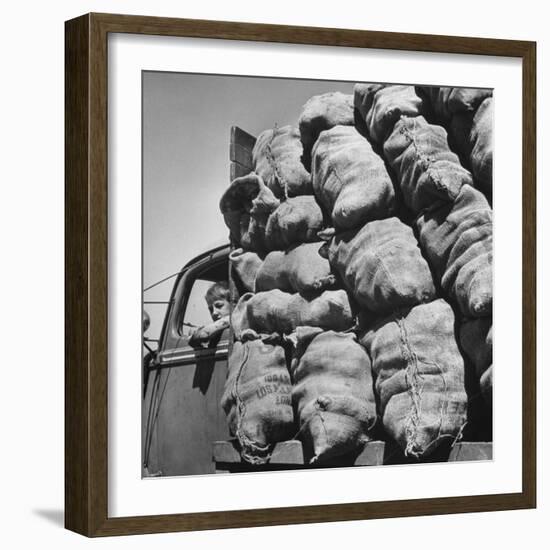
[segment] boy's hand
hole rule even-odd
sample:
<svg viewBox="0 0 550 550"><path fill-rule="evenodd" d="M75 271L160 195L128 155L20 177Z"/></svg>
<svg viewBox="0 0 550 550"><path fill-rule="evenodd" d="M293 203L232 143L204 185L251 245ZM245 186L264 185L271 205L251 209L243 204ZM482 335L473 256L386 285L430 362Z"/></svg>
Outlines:
<svg viewBox="0 0 550 550"><path fill-rule="evenodd" d="M225 329L229 327L229 316L225 316L206 326L198 327L190 334L189 341L189 345L194 346L199 346L206 342L208 342L215 337L222 333Z"/></svg>
<svg viewBox="0 0 550 550"><path fill-rule="evenodd" d="M193 346L198 346L206 342L210 339L209 333L202 327L197 327L190 332L189 339L189 344Z"/></svg>

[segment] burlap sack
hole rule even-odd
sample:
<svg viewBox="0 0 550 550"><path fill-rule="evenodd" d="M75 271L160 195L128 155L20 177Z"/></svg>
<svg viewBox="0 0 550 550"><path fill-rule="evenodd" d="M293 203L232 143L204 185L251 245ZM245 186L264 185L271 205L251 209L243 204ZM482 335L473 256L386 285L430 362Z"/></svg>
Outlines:
<svg viewBox="0 0 550 550"><path fill-rule="evenodd" d="M257 335L256 331L252 330L250 326L247 308L249 300L256 295L252 292L247 292L240 297L237 303L232 306L230 314L230 321L231 333L236 340L242 340L246 338L246 335L252 333Z"/></svg>
<svg viewBox="0 0 550 550"><path fill-rule="evenodd" d="M474 116L470 139L472 147L471 152L471 164L473 173L477 184L482 191L488 195L492 195L492 171L493 149L492 135L493 119L493 98L489 97L481 103Z"/></svg>
<svg viewBox="0 0 550 550"><path fill-rule="evenodd" d="M369 84L356 84L354 88L354 104L366 126L369 138L373 142L381 146L393 130L394 126L402 116L416 117L422 114L423 110L422 99L416 94L414 86Z"/></svg>
<svg viewBox="0 0 550 550"><path fill-rule="evenodd" d="M493 344L492 317L486 317L478 319L469 319L464 321L460 328L460 342L463 350L466 356L473 364L480 382L480 388L485 399L491 404L492 398L492 388Z"/></svg>
<svg viewBox="0 0 550 550"><path fill-rule="evenodd" d="M396 124L390 136L384 144L384 155L397 177L406 204L416 215L427 208L431 208L436 201L453 201L464 184L473 184L472 176L460 163L458 156L450 150L447 140L447 133L444 127L428 124L422 116L413 118L403 117Z"/></svg>
<svg viewBox="0 0 550 550"><path fill-rule="evenodd" d="M305 243L291 248L286 251L274 251L268 254L257 274L255 288L256 292L278 289L285 292L307 294L316 291L321 291L334 286L335 282L328 260L319 254L319 249L324 243Z"/></svg>
<svg viewBox="0 0 550 550"><path fill-rule="evenodd" d="M373 312L385 313L401 307L414 305L435 299L436 293L428 264L422 256L412 229L394 217L388 219L369 222L359 230L336 234L328 244L328 257L330 264L340 275L348 291L358 303Z"/></svg>
<svg viewBox="0 0 550 550"><path fill-rule="evenodd" d="M450 87L424 86L416 86L416 91L420 96L428 99L435 115L443 121L448 120L455 114L459 113L476 111L478 107L485 98L492 96L492 91L489 89Z"/></svg>
<svg viewBox="0 0 550 550"><path fill-rule="evenodd" d="M230 266L232 271L240 282L245 291L250 292L254 292L255 286L255 282L258 271L261 267L263 262L262 258L254 252L248 251L244 251L241 247L232 251L229 255Z"/></svg>
<svg viewBox="0 0 550 550"><path fill-rule="evenodd" d="M345 331L354 325L354 317L347 293L343 290L327 290L316 296L307 298L297 294L291 294L275 289L270 291L244 294L231 312L231 324L234 336L239 339L251 331L261 334L283 333L289 334L295 331L297 326L311 326L318 327L328 330Z"/></svg>
<svg viewBox="0 0 550 550"><path fill-rule="evenodd" d="M464 185L455 201L423 214L417 220L420 244L430 264L440 278L442 287L449 297L456 302L466 317L482 317L491 315L492 309L492 210L483 194L470 186Z"/></svg>
<svg viewBox="0 0 550 550"><path fill-rule="evenodd" d="M308 194L312 193L311 184L311 177L305 168L301 160L303 151L300 139L300 133L297 128L290 126L285 126L264 131L258 137L252 152L254 170L264 181L277 198L285 198L292 196Z"/></svg>
<svg viewBox="0 0 550 550"><path fill-rule="evenodd" d="M336 126L330 130L322 132L313 150L312 176L315 195L331 217L334 227L345 230L359 227L369 221L388 217L394 209L394 188L383 161L373 150L368 141L358 133L353 126Z"/></svg>
<svg viewBox="0 0 550 550"><path fill-rule="evenodd" d="M302 196L291 198L281 203L280 205L269 217L266 228L266 245L270 250L285 249L296 243L307 242L315 242L319 240L316 234L323 228L323 215L320 207L313 196Z"/></svg>
<svg viewBox="0 0 550 550"><path fill-rule="evenodd" d="M406 456L427 457L445 440L457 438L467 420L467 398L464 382L464 363L456 342L454 330L455 318L451 308L444 300L440 299L390 316L377 324L360 337L360 341L366 348L371 359L375 378L375 392L379 400L379 409L384 427L389 435L399 443Z"/></svg>
<svg viewBox="0 0 550 550"><path fill-rule="evenodd" d="M370 438L369 434L376 421L376 408L374 395L370 361L364 349L357 343L355 334L344 334L331 331L327 332L309 327L298 327L296 337L297 343L291 366L291 372L294 385L292 392L292 397L300 427L299 437L312 455L309 463L314 463L345 454L361 448Z"/></svg>
<svg viewBox="0 0 550 550"><path fill-rule="evenodd" d="M337 92L332 92L325 94L314 96L308 100L304 106L299 119L299 128L303 149L303 161L308 170L311 162L311 151L321 132L332 128L338 125L354 125L354 113L353 96Z"/></svg>
<svg viewBox="0 0 550 550"><path fill-rule="evenodd" d="M267 462L274 444L291 438L295 431L294 416L291 398L291 384L283 347L265 343L258 339L241 342L235 342L228 359L228 375L221 401L221 405L227 415L230 431L237 438L243 460L253 464L261 464Z"/></svg>
<svg viewBox="0 0 550 550"><path fill-rule="evenodd" d="M257 174L252 174L235 179L224 193L220 201L220 210L224 217L225 222L230 231L230 239L234 245L248 250L261 251L265 250L265 230L269 216L280 204L278 200Z"/></svg>

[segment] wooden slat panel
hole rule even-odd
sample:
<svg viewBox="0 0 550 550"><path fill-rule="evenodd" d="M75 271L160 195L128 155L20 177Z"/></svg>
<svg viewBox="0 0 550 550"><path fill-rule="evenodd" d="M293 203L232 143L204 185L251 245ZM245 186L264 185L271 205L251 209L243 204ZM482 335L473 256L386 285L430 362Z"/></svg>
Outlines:
<svg viewBox="0 0 550 550"><path fill-rule="evenodd" d="M252 149L249 149L241 145L234 143L230 143L230 160L234 162L238 163L246 167L249 167L252 172L253 168Z"/></svg>
<svg viewBox="0 0 550 550"><path fill-rule="evenodd" d="M230 181L233 181L235 178L244 176L253 171L252 150L256 141L255 137L236 126L232 126L230 136Z"/></svg>
<svg viewBox="0 0 550 550"><path fill-rule="evenodd" d="M448 459L449 462L454 461L464 461L487 460L492 460L492 442L462 442L453 446Z"/></svg>
<svg viewBox="0 0 550 550"><path fill-rule="evenodd" d="M242 147L247 150L252 151L253 148L256 142L256 138L247 132L236 126L231 127L230 142L232 144L238 145Z"/></svg>
<svg viewBox="0 0 550 550"><path fill-rule="evenodd" d="M230 162L230 181L233 181L235 178L247 175L252 171L251 169L244 166L240 164L234 162Z"/></svg>

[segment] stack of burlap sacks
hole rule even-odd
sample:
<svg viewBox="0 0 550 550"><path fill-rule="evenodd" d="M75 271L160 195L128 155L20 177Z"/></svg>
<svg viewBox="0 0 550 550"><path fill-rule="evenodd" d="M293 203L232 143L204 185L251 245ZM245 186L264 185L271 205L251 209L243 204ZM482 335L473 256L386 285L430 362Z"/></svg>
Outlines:
<svg viewBox="0 0 550 550"><path fill-rule="evenodd" d="M394 173L405 203L415 217L414 223L422 250L430 265L443 295L456 309L460 325L458 331L462 351L475 367L480 388L490 408L492 396L492 255L493 251L492 232L493 211L488 200L492 195L492 98L490 90L440 87L385 86L375 84L362 84L355 87L355 104L365 125L369 139L377 146ZM423 113L442 125L427 123ZM449 142L460 152L461 158L450 149Z"/></svg>
<svg viewBox="0 0 550 550"><path fill-rule="evenodd" d="M372 437L396 440L406 457L427 458L444 441L458 439L467 420L464 361L455 338L455 309L476 320L465 322L462 333L472 349L472 361L479 347L479 323L492 309L482 273L486 264L478 260L487 231L484 206L466 171L446 148L439 163L408 145L424 142L416 128L429 126L421 115L423 102L412 87L356 85L355 96L333 93L312 97L303 108L298 127L268 129L259 136L253 152L254 172L232 182L219 203L234 247L230 255L232 273L240 297L230 317L234 340L229 359L229 372L222 403L244 460L254 464L267 462L276 442L300 438L311 463L358 452ZM418 216L413 228L402 221L403 203ZM442 128L437 127L436 153L443 147ZM464 213L472 211L476 221L460 225Z"/></svg>

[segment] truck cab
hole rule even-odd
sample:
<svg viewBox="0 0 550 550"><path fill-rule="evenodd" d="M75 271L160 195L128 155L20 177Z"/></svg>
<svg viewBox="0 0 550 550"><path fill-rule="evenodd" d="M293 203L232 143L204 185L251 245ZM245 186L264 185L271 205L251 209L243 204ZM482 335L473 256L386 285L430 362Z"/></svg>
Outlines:
<svg viewBox="0 0 550 550"><path fill-rule="evenodd" d="M229 245L223 245L198 256L185 265L175 281L165 317L157 351L149 355L144 366L143 437L143 476L166 476L215 473L212 458L212 441L227 439L229 435L225 415L221 409L220 402L227 373L227 362L229 342L229 329L202 347L192 346L189 341L191 327L201 326L210 320L209 312L204 298L205 291L214 283L228 280L228 263Z"/></svg>

